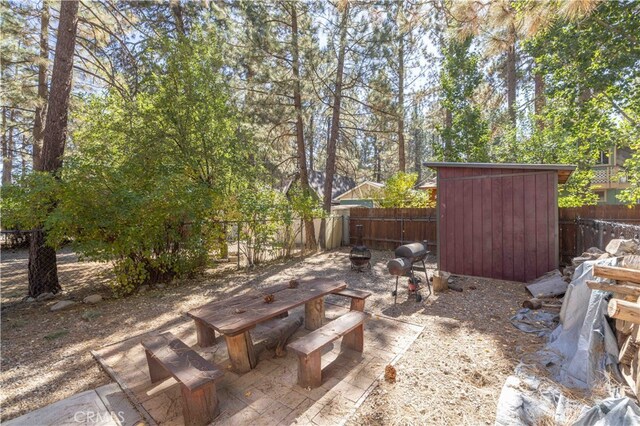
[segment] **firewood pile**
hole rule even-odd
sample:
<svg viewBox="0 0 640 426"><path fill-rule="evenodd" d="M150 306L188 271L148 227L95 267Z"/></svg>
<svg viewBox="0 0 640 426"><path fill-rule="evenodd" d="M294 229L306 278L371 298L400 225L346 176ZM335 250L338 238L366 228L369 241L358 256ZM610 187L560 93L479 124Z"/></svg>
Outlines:
<svg viewBox="0 0 640 426"><path fill-rule="evenodd" d="M602 290L612 292L613 296L608 305L608 316L615 321L615 330L618 342L619 352L619 365L621 373L637 397L640 397L640 255L627 255L622 258L621 266L606 266L594 265L593 276L610 279L610 282L594 281L587 281L589 288L596 290Z"/></svg>

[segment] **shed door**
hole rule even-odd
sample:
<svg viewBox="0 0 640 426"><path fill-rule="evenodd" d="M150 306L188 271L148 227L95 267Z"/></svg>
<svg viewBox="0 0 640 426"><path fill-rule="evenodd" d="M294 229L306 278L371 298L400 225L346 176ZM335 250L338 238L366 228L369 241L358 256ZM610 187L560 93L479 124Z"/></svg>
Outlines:
<svg viewBox="0 0 640 426"><path fill-rule="evenodd" d="M514 169L440 168L438 172L439 213L438 236L439 247L438 252L439 268L450 273L519 281L528 281L558 267L557 173L553 171L537 171Z"/></svg>

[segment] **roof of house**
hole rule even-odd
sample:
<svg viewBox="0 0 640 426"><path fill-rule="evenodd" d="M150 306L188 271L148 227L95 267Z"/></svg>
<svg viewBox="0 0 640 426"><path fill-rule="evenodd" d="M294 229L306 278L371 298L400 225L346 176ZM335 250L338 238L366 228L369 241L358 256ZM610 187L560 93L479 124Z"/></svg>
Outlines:
<svg viewBox="0 0 640 426"><path fill-rule="evenodd" d="M363 187L370 186L374 187L376 189L382 189L385 185L381 183L370 181L365 181L352 188L338 196L334 198L335 200L350 199L363 199L363 191L362 192ZM365 195L368 194L364 194L365 196L364 198L372 198Z"/></svg>
<svg viewBox="0 0 640 426"><path fill-rule="evenodd" d="M474 163L452 162L427 162L422 165L436 169L441 168L475 168L498 169L508 169L545 170L553 170L558 172L558 183L562 184L566 182L571 174L575 169L576 165L556 164L533 164L511 163Z"/></svg>
<svg viewBox="0 0 640 426"><path fill-rule="evenodd" d="M422 181L415 185L416 190L417 189L426 189L437 188L437 182L435 178L429 178Z"/></svg>
<svg viewBox="0 0 640 426"><path fill-rule="evenodd" d="M351 178L335 174L333 178L332 193L332 200L351 189L355 187L355 181ZM308 177L310 186L316 193L321 200L324 195L324 189L326 178L325 172L310 171ZM287 182L283 191L286 194L293 183L298 180L299 175L297 175Z"/></svg>

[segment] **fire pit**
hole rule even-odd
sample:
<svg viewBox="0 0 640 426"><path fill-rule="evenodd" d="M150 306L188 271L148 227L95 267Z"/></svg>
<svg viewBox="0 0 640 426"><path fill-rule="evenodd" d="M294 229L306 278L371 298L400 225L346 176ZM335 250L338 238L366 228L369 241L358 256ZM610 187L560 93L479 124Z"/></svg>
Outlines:
<svg viewBox="0 0 640 426"><path fill-rule="evenodd" d="M362 272L365 267L371 269L371 253L369 249L364 245L363 240L363 225L356 225L356 244L352 248L350 252L349 257L351 264L351 269L357 271Z"/></svg>

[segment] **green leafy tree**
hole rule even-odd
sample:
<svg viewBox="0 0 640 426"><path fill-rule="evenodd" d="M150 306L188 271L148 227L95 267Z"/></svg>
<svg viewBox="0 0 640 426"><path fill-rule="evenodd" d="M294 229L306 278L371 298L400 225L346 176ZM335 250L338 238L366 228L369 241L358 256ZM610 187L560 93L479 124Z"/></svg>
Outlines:
<svg viewBox="0 0 640 426"><path fill-rule="evenodd" d="M77 250L89 259L114 262L116 275L115 292L122 295L130 293L141 284L168 280L177 276L193 274L205 266L209 252L219 240L214 221L230 215L233 205L225 202L234 194L247 188L253 172L247 168L249 150L245 135L239 134L234 111L229 107L227 91L220 69L222 64L215 35L195 28L189 37L161 40L151 57L161 59L132 103L114 90L106 96L95 96L87 100L77 119L84 124L72 135L77 147L64 168L57 207L45 221L52 241L58 243L66 237L72 237Z"/></svg>
<svg viewBox="0 0 640 426"><path fill-rule="evenodd" d="M469 52L472 37L468 37L463 41L452 39L448 40L440 79L442 90L441 104L444 109L445 119L440 132L444 144L436 154L444 161L470 161L481 162L489 160L488 144L489 140L488 126L481 113L480 107L473 100L474 94L482 78L478 68L478 56Z"/></svg>
<svg viewBox="0 0 640 426"><path fill-rule="evenodd" d="M418 177L417 173L410 173L398 172L387 180L383 190L382 199L380 203L383 207L392 208L418 208L433 207L432 203L429 199L428 193L424 191L414 189Z"/></svg>

